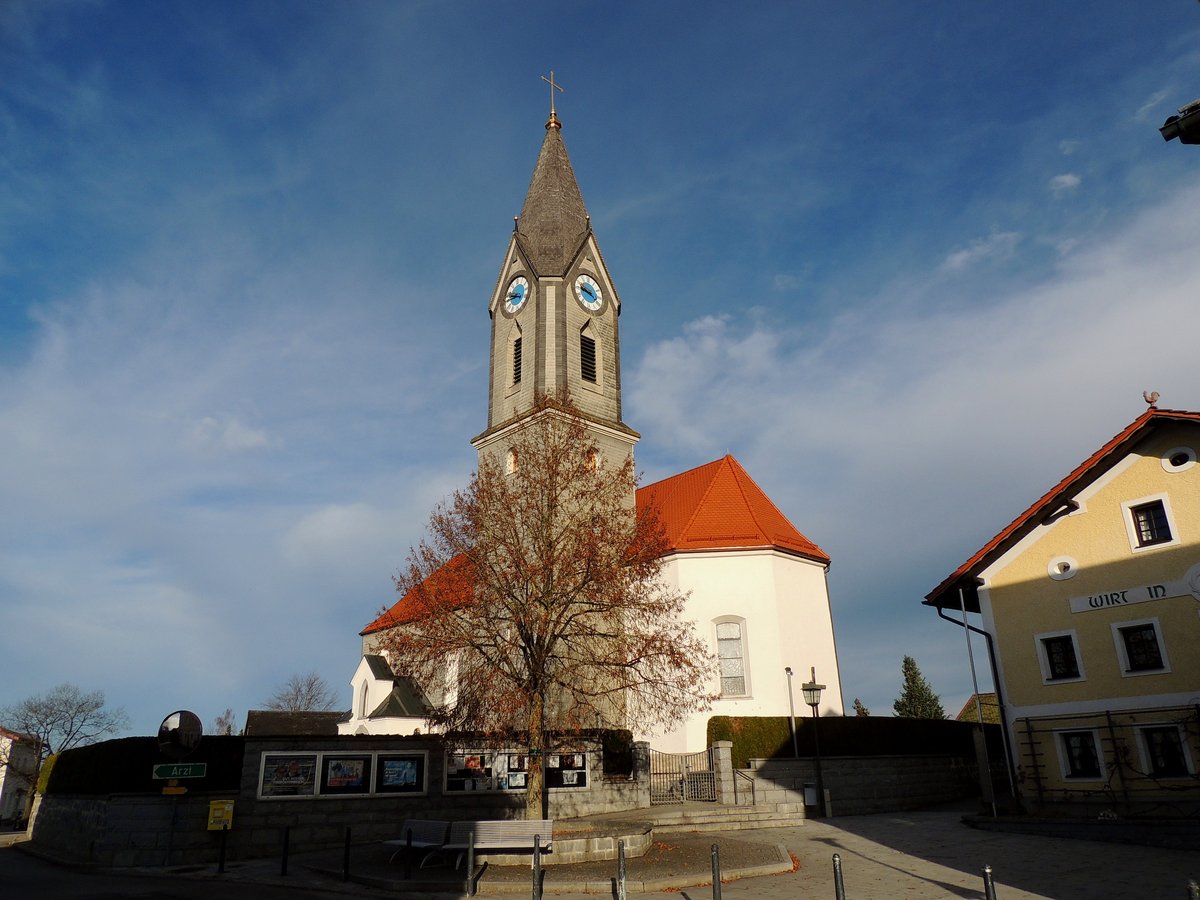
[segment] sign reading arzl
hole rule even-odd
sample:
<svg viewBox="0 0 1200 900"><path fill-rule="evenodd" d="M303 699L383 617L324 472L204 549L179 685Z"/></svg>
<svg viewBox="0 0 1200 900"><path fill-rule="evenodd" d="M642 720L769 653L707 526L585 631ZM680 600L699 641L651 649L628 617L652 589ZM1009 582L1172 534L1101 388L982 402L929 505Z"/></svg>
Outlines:
<svg viewBox="0 0 1200 900"><path fill-rule="evenodd" d="M1076 613L1136 604L1189 594L1192 590L1185 581L1178 581L1139 586L1082 596L1069 597L1071 612Z"/></svg>

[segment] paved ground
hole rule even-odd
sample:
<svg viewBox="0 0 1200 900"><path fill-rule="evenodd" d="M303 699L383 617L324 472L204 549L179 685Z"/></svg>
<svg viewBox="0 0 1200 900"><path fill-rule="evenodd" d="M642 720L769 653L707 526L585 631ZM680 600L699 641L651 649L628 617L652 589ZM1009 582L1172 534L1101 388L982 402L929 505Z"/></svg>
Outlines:
<svg viewBox="0 0 1200 900"><path fill-rule="evenodd" d="M657 839L661 846L641 861L630 860L631 897L639 880L651 881L662 875L693 884L709 880L711 843L720 844L723 870L742 863L763 864L790 854L799 864L795 872L736 880L723 886L723 900L786 900L835 897L831 855L840 854L848 900L951 898L983 898L982 866L992 865L998 900L1155 900L1187 897L1188 878L1200 878L1200 850L1183 851L978 831L961 824L961 809L814 820L797 827L691 835L667 835ZM352 860L354 877L380 878L375 884L345 884L340 881L340 853L294 856L286 879L279 877L279 862L270 860L232 864L227 875L217 876L213 868L178 873L175 877L201 880L211 890L215 879L230 883L219 890L222 896L255 896L238 890L254 883L314 892L310 896L464 897L451 870L425 874L437 880L421 884L400 881L400 864L387 864L377 848L355 847ZM548 867L544 890L566 900L595 900L597 894L612 896L613 862L605 875L605 864ZM529 869L524 867L491 868L479 884L483 895L504 891L530 896ZM710 884L639 896L664 900L705 900L713 896ZM4 874L3 857L16 851L0 851L0 879ZM581 891L586 880L594 893Z"/></svg>

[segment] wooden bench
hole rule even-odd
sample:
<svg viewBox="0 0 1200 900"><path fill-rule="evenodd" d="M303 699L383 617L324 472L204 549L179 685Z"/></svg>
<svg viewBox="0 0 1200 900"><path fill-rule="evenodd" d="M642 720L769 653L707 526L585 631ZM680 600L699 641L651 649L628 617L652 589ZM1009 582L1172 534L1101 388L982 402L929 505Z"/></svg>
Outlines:
<svg viewBox="0 0 1200 900"><path fill-rule="evenodd" d="M544 851L552 848L553 820L496 820L451 822L449 837L443 849L460 851L456 861L456 868L461 864L467 850L469 840L473 835L475 852L491 852L504 851L533 853L535 836L538 838L540 848Z"/></svg>
<svg viewBox="0 0 1200 900"><path fill-rule="evenodd" d="M411 848L427 851L418 867L423 868L445 848L449 834L450 822L442 820L409 819L403 823L400 838L382 842L386 845L398 847L388 861L391 862L409 847L409 834L411 831Z"/></svg>

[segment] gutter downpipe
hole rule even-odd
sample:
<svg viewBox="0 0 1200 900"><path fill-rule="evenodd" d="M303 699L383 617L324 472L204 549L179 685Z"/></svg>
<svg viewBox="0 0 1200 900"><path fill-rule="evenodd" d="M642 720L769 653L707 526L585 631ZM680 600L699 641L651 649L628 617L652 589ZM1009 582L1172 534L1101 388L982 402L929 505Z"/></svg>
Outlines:
<svg viewBox="0 0 1200 900"><path fill-rule="evenodd" d="M976 706L978 725L978 732L983 753L989 799L993 818L997 818L997 813L990 764L990 755L987 749L984 728L984 719L979 692L977 676L974 662L971 632L967 629L963 629L968 653L969 667L971 672L973 688L973 696ZM966 622L965 596L961 586L958 590L963 621Z"/></svg>
<svg viewBox="0 0 1200 900"><path fill-rule="evenodd" d="M1002 732L1002 741L1005 753L1010 790L1013 797L1017 798L1015 786L1016 782L1012 750L1009 738L1006 708L1002 688L998 677L993 638L987 631L971 625L965 621L956 620L946 614L942 606L935 607L940 618L984 637L988 648L989 662L993 683L997 694L998 710L1001 716Z"/></svg>

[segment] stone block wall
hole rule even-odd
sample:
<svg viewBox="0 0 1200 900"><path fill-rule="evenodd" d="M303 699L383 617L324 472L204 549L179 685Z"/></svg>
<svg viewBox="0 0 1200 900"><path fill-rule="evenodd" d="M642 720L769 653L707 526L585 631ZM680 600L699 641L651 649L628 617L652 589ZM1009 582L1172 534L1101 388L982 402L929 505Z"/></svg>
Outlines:
<svg viewBox="0 0 1200 900"><path fill-rule="evenodd" d="M329 737L247 739L239 792L190 792L179 797L158 794L44 795L34 820L32 840L37 847L59 858L108 866L160 866L216 862L221 834L206 830L210 800L234 799L233 825L227 837L226 856L230 859L279 856L286 828L291 853L341 845L348 827L354 844L400 837L402 821L413 818L457 820L524 817L524 792L443 792L444 755L441 741L431 737L343 736ZM319 752L427 751L427 795L330 796L258 798L262 754L266 753ZM648 747L636 746L634 778L607 780L601 774L599 746L586 748L593 760L587 790L549 790L550 818L561 819L649 806Z"/></svg>
<svg viewBox="0 0 1200 900"><path fill-rule="evenodd" d="M856 757L831 757L822 759L823 784L829 794L832 815L853 815L916 809L976 796L980 793L977 768L974 762L955 756L914 755L908 756ZM804 803L804 784L816 784L816 770L813 758L750 760L750 771L755 781L755 803Z"/></svg>

